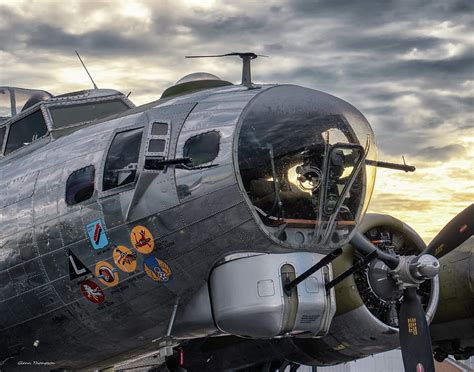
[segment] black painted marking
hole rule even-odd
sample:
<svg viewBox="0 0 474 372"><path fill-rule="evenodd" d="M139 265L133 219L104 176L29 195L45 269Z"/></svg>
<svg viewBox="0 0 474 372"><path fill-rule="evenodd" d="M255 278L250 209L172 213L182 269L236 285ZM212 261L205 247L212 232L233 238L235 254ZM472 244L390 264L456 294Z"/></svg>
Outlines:
<svg viewBox="0 0 474 372"><path fill-rule="evenodd" d="M90 275L92 275L91 271L81 262L71 250L70 249L68 254L69 268L69 272L70 280L74 280L83 276Z"/></svg>

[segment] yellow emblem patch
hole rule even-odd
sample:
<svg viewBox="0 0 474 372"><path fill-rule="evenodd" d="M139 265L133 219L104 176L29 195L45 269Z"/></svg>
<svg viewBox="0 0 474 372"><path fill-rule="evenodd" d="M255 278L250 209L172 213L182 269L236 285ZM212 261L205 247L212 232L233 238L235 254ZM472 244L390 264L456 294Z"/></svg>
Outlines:
<svg viewBox="0 0 474 372"><path fill-rule="evenodd" d="M153 236L149 230L146 227L138 225L133 228L130 236L131 242L134 248L139 252L143 254L150 254L153 250L155 245Z"/></svg>
<svg viewBox="0 0 474 372"><path fill-rule="evenodd" d="M113 252L113 258L115 263L120 270L130 273L135 271L137 266L136 256L136 252L133 252L128 248L124 246L117 246Z"/></svg>
<svg viewBox="0 0 474 372"><path fill-rule="evenodd" d="M117 270L109 263L105 261L98 261L95 267L95 273L100 282L109 287L115 287L119 282L119 278Z"/></svg>

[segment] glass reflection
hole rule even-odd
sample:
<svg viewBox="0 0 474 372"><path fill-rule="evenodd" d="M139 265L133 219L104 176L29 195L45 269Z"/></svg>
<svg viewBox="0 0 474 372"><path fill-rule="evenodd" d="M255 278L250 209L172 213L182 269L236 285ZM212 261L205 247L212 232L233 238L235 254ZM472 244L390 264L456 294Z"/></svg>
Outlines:
<svg viewBox="0 0 474 372"><path fill-rule="evenodd" d="M238 162L242 186L259 219L265 224L269 233L278 239L286 241L284 232L293 229L308 229L306 244L322 248L342 245L347 240L365 212L365 203L370 196L375 174L365 166L364 158L375 159L376 148L372 140L373 134L365 118L354 108L345 102L320 92L294 87L282 87L263 94L253 102L242 123L238 139Z"/></svg>
<svg viewBox="0 0 474 372"><path fill-rule="evenodd" d="M292 123L284 122L261 122L242 127L239 143L239 164L243 183L252 202L256 206L265 224L273 224L281 218L315 220L319 209L320 199L320 191L325 163L325 149L332 147L339 150L332 151L328 178L329 200L324 211L328 212L338 199L346 180L363 152L360 146L353 148L335 147L331 143L349 143L354 139L343 118L332 115L314 120L304 120Z"/></svg>

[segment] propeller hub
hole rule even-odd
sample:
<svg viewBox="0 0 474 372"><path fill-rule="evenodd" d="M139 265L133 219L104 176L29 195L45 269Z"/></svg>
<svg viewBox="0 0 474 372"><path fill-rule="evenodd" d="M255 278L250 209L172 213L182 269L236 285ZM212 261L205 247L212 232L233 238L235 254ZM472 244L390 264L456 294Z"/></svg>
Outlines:
<svg viewBox="0 0 474 372"><path fill-rule="evenodd" d="M399 256L399 263L397 267L389 272L395 281L399 289L404 289L412 287L417 287L426 280L429 280L435 277L439 272L440 264L436 258L428 254L424 254L419 256Z"/></svg>
<svg viewBox="0 0 474 372"><path fill-rule="evenodd" d="M410 270L411 274L419 279L426 280L432 279L434 277L439 273L440 266L439 262L435 257L428 254L424 254L417 257L417 259L413 261L410 265Z"/></svg>

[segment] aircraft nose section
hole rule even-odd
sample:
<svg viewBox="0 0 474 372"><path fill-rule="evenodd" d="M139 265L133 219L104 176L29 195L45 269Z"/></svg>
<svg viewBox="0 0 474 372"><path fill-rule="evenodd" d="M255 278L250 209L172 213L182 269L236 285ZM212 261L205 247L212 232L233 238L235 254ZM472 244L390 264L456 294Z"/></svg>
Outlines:
<svg viewBox="0 0 474 372"><path fill-rule="evenodd" d="M242 118L238 133L237 161L240 173L240 186L245 192L256 218L272 236L283 242L298 246L305 245L328 248L339 246L348 240L350 235L365 212L375 179L375 167L365 165L365 159L376 160L376 149L371 128L363 115L348 103L330 95L314 90L293 86L277 86L258 95L250 104Z"/></svg>

